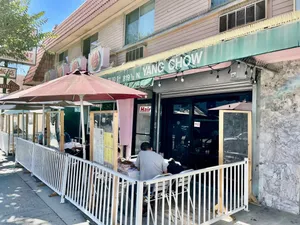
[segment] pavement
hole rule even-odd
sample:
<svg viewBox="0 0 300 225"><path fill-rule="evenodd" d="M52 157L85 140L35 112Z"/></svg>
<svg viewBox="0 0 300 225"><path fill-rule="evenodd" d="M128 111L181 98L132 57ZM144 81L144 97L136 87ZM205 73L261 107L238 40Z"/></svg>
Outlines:
<svg viewBox="0 0 300 225"><path fill-rule="evenodd" d="M15 224L22 225L88 225L94 224L80 211L70 203L60 204L60 196L48 197L53 192L46 186L40 186L41 182L24 171L22 167L15 166L13 157L6 157L0 150L0 225L11 225ZM251 205L249 207L249 212L242 211L227 219L216 223L213 225L300 225L300 216L287 213L266 207Z"/></svg>
<svg viewBox="0 0 300 225"><path fill-rule="evenodd" d="M27 173L20 167L16 167L12 157L6 157L0 150L0 225L11 225L15 224L22 225L74 225L84 225L93 224L75 207L71 203L60 204L60 196L48 197L53 192L46 186L40 186L41 182Z"/></svg>
<svg viewBox="0 0 300 225"><path fill-rule="evenodd" d="M215 225L299 225L300 223L300 216L287 213L274 209L268 208L268 207L252 205L250 203L249 208L249 212L243 211L233 215L231 218L232 221L220 221L214 224Z"/></svg>

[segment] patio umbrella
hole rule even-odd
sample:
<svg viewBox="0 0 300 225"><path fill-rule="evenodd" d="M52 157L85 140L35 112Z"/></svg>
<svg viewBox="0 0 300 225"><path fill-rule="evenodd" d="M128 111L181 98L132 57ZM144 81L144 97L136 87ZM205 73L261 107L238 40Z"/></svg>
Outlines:
<svg viewBox="0 0 300 225"><path fill-rule="evenodd" d="M18 106L23 107L21 106L28 107L39 107L43 105L47 106L51 107L49 106L70 107L76 107L80 106L80 101L73 102L71 101L56 101L38 102L33 102L15 101L6 102L4 101L0 101L0 107L5 106L9 107L10 106ZM85 101L83 103L84 106L93 106L93 104L89 102Z"/></svg>
<svg viewBox="0 0 300 225"><path fill-rule="evenodd" d="M208 109L211 110L233 110L248 111L252 111L252 103L250 102L246 103L248 102L237 102L239 103L234 103L221 106L214 108Z"/></svg>
<svg viewBox="0 0 300 225"><path fill-rule="evenodd" d="M15 105L7 104L9 105L4 104L6 105L0 105L0 110L13 110L17 111L28 110L38 110L42 109L42 106L41 105L37 106L39 105L28 105L24 104L20 105ZM59 109L63 109L63 107L49 106L46 107L48 108Z"/></svg>
<svg viewBox="0 0 300 225"><path fill-rule="evenodd" d="M80 101L81 112L82 130L83 147L84 159L85 157L85 133L84 124L83 103L83 99L87 101L100 100L115 100L133 98L140 98L146 96L146 93L133 89L129 88L125 86L90 74L86 71L81 71L77 69L72 73L68 74L64 76L48 82L23 91L5 97L0 99L0 101L25 101L30 102L53 101L63 100L68 101Z"/></svg>

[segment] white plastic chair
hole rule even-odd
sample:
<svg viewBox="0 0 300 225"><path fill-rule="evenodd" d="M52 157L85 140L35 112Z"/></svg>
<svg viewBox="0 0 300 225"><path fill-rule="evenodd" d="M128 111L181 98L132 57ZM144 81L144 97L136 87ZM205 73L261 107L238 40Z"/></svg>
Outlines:
<svg viewBox="0 0 300 225"><path fill-rule="evenodd" d="M156 201L162 200L165 198L167 200L168 206L170 203L170 197L169 192L170 182L166 181L164 182L158 182L157 185L155 184L150 185L150 194L148 193L149 189L149 187L145 188L144 193L144 203L147 204L147 208L149 205L149 209L150 213L153 223L155 223L154 221L154 217L152 208L151 203ZM155 176L153 179L153 180L164 177L173 175L169 173L168 174L164 174Z"/></svg>

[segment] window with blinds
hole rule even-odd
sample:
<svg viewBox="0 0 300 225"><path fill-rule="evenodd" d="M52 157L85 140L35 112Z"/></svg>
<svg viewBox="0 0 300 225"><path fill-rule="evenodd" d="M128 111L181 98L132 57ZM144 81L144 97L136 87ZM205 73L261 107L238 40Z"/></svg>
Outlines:
<svg viewBox="0 0 300 225"><path fill-rule="evenodd" d="M265 1L260 1L250 5L248 5L244 7L220 16L219 21L219 31L222 32L233 29L233 28L258 21L266 18L266 1L264 0Z"/></svg>
<svg viewBox="0 0 300 225"><path fill-rule="evenodd" d="M144 47L142 46L143 47L139 47L137 48L126 52L126 62L134 61L144 57Z"/></svg>

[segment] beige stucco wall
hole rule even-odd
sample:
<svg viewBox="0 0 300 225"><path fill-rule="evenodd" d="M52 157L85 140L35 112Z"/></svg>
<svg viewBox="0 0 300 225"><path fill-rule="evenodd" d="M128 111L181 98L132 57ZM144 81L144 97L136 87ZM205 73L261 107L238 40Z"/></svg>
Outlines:
<svg viewBox="0 0 300 225"><path fill-rule="evenodd" d="M124 39L125 19L125 15L122 15L117 18L111 22L102 27L99 31L98 35L98 39L100 43L103 47L107 47L111 48L112 52L123 47L124 43Z"/></svg>
<svg viewBox="0 0 300 225"><path fill-rule="evenodd" d="M177 23L194 15L207 12L209 8L209 2L211 1L205 0L191 0L187 1L177 0L156 0L155 3L155 31L157 31L165 28L173 24Z"/></svg>
<svg viewBox="0 0 300 225"><path fill-rule="evenodd" d="M272 14L273 17L279 15L289 12L293 11L294 5L294 0L272 0L271 4Z"/></svg>

